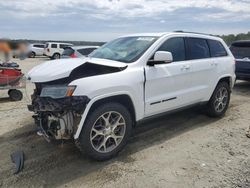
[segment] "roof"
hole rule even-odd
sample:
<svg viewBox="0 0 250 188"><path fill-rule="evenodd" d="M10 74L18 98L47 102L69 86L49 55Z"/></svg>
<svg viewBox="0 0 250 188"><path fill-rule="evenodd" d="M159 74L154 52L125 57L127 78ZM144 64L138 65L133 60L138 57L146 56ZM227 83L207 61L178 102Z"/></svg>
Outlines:
<svg viewBox="0 0 250 188"><path fill-rule="evenodd" d="M203 38L214 39L218 40L219 37L213 36L214 35L200 33L192 32L176 31L172 32L168 32L154 33L139 33L131 34L123 36L123 37L144 36L157 37L161 37L163 36L175 34L176 35L182 35L182 36L184 35L192 37L199 37Z"/></svg>
<svg viewBox="0 0 250 188"><path fill-rule="evenodd" d="M93 48L99 48L101 46L71 46L72 49L77 49L75 50L80 49Z"/></svg>
<svg viewBox="0 0 250 188"><path fill-rule="evenodd" d="M55 44L61 44L74 45L72 43L60 42L46 42L47 45L48 43Z"/></svg>
<svg viewBox="0 0 250 188"><path fill-rule="evenodd" d="M138 33L126 35L123 37L127 37L140 36L147 36L156 37L160 37L164 35L171 33L169 32L164 32L160 33Z"/></svg>

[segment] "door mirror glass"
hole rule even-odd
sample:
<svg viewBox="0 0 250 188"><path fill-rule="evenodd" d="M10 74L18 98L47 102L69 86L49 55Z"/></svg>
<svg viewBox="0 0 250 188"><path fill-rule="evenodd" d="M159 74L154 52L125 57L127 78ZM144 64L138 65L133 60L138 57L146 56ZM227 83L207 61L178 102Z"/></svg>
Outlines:
<svg viewBox="0 0 250 188"><path fill-rule="evenodd" d="M171 52L163 51L157 51L157 53L156 51L152 60L149 60L148 65L153 66L156 64L160 64L171 63L173 61L173 57Z"/></svg>

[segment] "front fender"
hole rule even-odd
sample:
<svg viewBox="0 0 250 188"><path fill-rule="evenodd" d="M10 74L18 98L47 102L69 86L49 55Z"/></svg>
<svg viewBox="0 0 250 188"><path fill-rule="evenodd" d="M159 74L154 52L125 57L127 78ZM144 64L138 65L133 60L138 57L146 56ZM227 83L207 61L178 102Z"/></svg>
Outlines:
<svg viewBox="0 0 250 188"><path fill-rule="evenodd" d="M127 95L131 98L133 103L134 103L132 98L130 94L131 93L126 92L122 91L124 92L118 92L106 94L99 96L96 97L90 100L85 109L80 122L78 126L77 130L74 136L74 139L78 139L82 130L84 124L88 114L93 104L98 101L102 99L104 99L110 97L122 95ZM141 112L137 109L137 111L135 108L135 115L137 121L143 113L143 109Z"/></svg>

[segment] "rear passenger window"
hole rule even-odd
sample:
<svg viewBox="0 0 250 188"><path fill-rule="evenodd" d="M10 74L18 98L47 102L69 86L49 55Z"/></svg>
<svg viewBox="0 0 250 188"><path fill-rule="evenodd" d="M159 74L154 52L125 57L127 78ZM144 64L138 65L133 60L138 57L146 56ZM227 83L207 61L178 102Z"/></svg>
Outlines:
<svg viewBox="0 0 250 188"><path fill-rule="evenodd" d="M210 49L211 57L218 57L227 56L227 53L223 45L218 41L212 40L208 40L209 47Z"/></svg>
<svg viewBox="0 0 250 188"><path fill-rule="evenodd" d="M201 59L205 58L209 58L210 56L209 48L206 40L205 39L195 38L188 38L186 39L187 43L187 59L190 60Z"/></svg>
<svg viewBox="0 0 250 188"><path fill-rule="evenodd" d="M57 48L57 44L51 44L51 48Z"/></svg>
<svg viewBox="0 0 250 188"><path fill-rule="evenodd" d="M184 61L185 59L185 50L184 39L181 37L175 37L177 38L172 38L167 40L167 41L163 43L161 47L157 50L160 51L166 51L171 52L173 56L173 60L174 62L179 61Z"/></svg>
<svg viewBox="0 0 250 188"><path fill-rule="evenodd" d="M70 46L71 45L64 44L60 44L60 48L65 49L65 48Z"/></svg>

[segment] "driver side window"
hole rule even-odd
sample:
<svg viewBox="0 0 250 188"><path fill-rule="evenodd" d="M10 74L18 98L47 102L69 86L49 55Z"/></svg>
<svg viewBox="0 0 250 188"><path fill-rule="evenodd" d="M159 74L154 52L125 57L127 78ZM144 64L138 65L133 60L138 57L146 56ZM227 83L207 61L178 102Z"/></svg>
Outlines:
<svg viewBox="0 0 250 188"><path fill-rule="evenodd" d="M173 62L182 61L184 61L186 59L185 56L185 47L184 38L180 37L174 37L176 38L171 38L165 41L157 51L167 51L172 53L173 58Z"/></svg>

